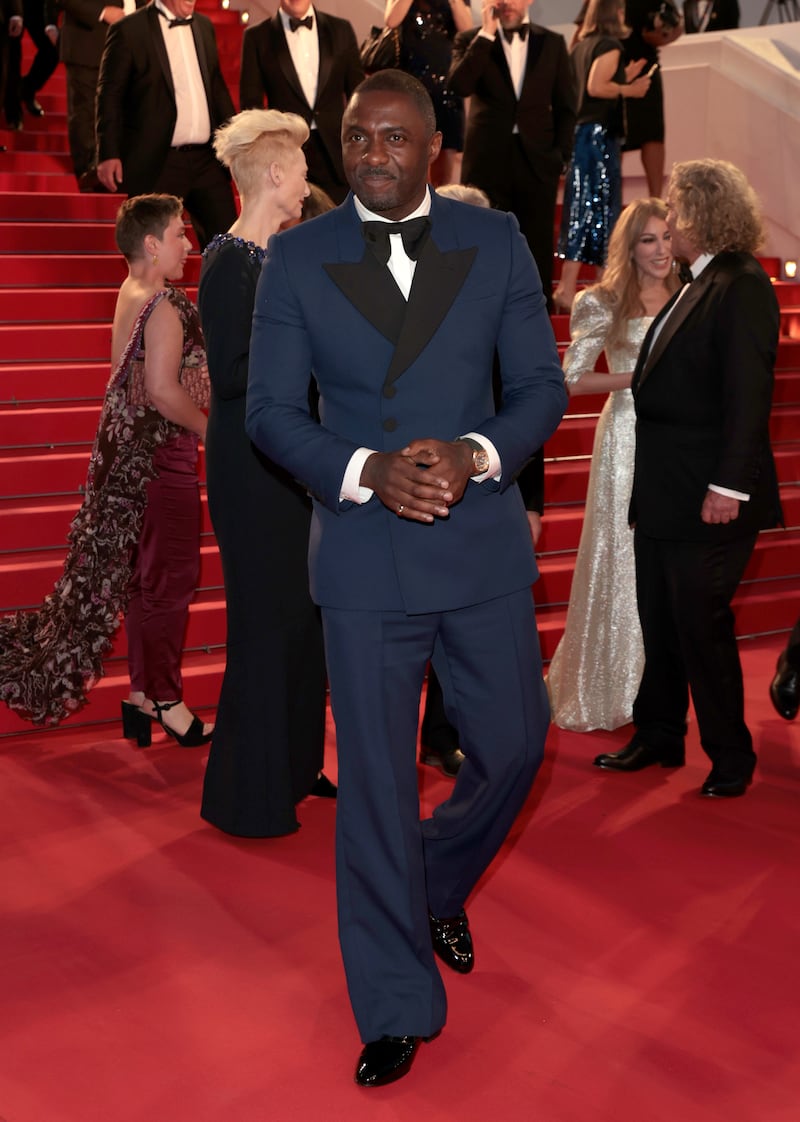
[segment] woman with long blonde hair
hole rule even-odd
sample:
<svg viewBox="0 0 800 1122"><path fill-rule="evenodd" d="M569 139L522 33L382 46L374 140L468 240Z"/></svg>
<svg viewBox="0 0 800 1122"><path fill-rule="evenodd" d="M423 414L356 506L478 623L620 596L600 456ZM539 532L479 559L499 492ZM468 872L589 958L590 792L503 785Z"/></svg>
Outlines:
<svg viewBox="0 0 800 1122"><path fill-rule="evenodd" d="M570 324L572 340L563 360L565 378L570 395L611 391L597 423L583 524L564 634L550 664L548 681L554 724L574 730L612 729L629 722L644 660L636 602L633 539L627 518L632 483L635 433L635 417L630 385L639 349L652 320L679 286L666 225L666 205L657 198L633 201L622 213L611 238L607 269L600 283L580 293L574 303ZM609 373L595 371L595 362L605 349Z"/></svg>

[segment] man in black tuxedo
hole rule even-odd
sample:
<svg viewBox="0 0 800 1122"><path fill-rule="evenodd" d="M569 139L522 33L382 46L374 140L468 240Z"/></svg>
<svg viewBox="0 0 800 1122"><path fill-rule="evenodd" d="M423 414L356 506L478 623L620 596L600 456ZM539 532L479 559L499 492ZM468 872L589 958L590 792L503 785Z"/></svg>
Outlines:
<svg viewBox="0 0 800 1122"><path fill-rule="evenodd" d="M213 26L209 18L194 12L194 0L157 0L117 23L109 31L101 63L97 95L96 127L98 164L97 175L104 188L113 192L120 186L130 195L163 191L183 198L202 249L216 233L227 230L237 216L229 175L216 158L211 144L214 133L235 111L220 69Z"/></svg>
<svg viewBox="0 0 800 1122"><path fill-rule="evenodd" d="M549 309L551 305L555 211L559 177L572 152L578 96L564 37L529 22L526 0L483 0L481 28L456 35L448 84L457 95L470 98L462 168L462 182L483 188L496 208L515 213L538 267Z"/></svg>
<svg viewBox="0 0 800 1122"><path fill-rule="evenodd" d="M280 8L273 17L245 30L243 38L240 83L240 109L263 108L266 99L267 107L297 114L305 120L311 131L305 147L309 181L320 187L337 203L342 202L348 190L342 165L340 132L343 112L348 99L364 76L353 29L348 21L316 10L305 0L281 0Z"/></svg>
<svg viewBox="0 0 800 1122"><path fill-rule="evenodd" d="M645 651L645 668L633 711L636 734L623 751L597 756L596 766L631 772L651 765L682 766L690 688L703 747L713 763L701 793L714 798L744 795L757 761L744 717L743 681L730 605L760 530L774 526L782 519L774 461L769 441L769 421L779 326L778 304L768 277L753 255L762 237L758 202L741 171L724 161L698 160L675 165L667 192L668 224L675 254L688 260L693 278L659 314L644 341L632 381L638 422L630 519L635 528L637 594Z"/></svg>
<svg viewBox="0 0 800 1122"><path fill-rule="evenodd" d="M122 0L57 0L57 6L63 13L59 50L66 72L68 141L74 171L81 190L92 191L97 185L95 166L96 151L95 138L95 104L100 64L108 28L127 14ZM138 5L130 0L126 1L132 13Z"/></svg>

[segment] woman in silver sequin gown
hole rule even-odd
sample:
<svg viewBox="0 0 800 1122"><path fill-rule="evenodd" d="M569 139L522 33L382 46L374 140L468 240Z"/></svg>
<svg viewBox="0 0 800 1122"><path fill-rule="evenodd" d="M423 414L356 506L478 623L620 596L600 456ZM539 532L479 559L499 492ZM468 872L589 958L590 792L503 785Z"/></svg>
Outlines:
<svg viewBox="0 0 800 1122"><path fill-rule="evenodd" d="M570 322L572 340L564 359L565 380L570 394L610 392L596 427L584 520L574 573L565 631L550 665L547 681L554 724L572 730L613 729L629 722L644 662L636 599L633 536L627 520L633 473L635 430L634 404L629 386L641 344L653 318L678 287L665 220L666 206L658 199L644 199L631 203L621 215L610 241L608 267L603 282L580 293L575 301ZM594 372L596 360L605 348L609 373Z"/></svg>
<svg viewBox="0 0 800 1122"><path fill-rule="evenodd" d="M450 69L453 39L456 33L472 29L473 21L469 0L387 0L385 8L385 27L401 27L401 48L400 67L421 81L431 96L436 114L437 128L443 135L442 152L438 163L436 183L460 183L461 156L464 140L464 101L447 88L446 81Z"/></svg>

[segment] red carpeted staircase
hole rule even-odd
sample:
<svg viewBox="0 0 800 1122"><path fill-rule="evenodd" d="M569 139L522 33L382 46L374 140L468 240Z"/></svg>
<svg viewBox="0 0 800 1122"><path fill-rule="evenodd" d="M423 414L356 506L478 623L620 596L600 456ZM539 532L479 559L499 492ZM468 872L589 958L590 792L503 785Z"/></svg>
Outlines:
<svg viewBox="0 0 800 1122"><path fill-rule="evenodd" d="M60 570L68 526L80 502L90 448L109 368L110 328L117 288L126 271L113 243L113 219L120 200L108 195L78 195L67 154L64 75L60 68L40 96L47 115L39 121L26 116L24 132L0 134L9 151L0 154L0 573L0 612L35 606L50 589ZM772 428L788 528L762 535L737 600L738 631L744 636L785 630L796 618L800 596L800 284L776 286L784 309ZM604 398L583 396L571 403L567 418L547 446L545 526L541 541L541 579L535 588L544 656L549 659L562 630L580 531L594 427ZM187 703L201 710L215 706L224 663L225 617L219 557L204 505L201 580L190 614L184 663ZM89 704L70 721L75 725L115 720L127 688L124 628L120 628L105 677L92 692ZM241 31L237 13L211 9L212 0L199 5L214 16L224 74L236 94ZM30 726L0 706L0 736L31 730ZM197 255L188 264L184 281L193 297L200 265ZM553 319L560 346L568 341L568 320L562 316ZM777 275L778 263L770 260L766 266Z"/></svg>

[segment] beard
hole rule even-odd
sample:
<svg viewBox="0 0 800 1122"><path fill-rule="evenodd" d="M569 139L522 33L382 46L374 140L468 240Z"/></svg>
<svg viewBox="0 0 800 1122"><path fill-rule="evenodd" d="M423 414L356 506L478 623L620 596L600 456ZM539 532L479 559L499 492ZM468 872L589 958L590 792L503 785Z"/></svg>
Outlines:
<svg viewBox="0 0 800 1122"><path fill-rule="evenodd" d="M366 208L376 213L392 210L402 205L403 200L401 191L394 176L389 173L373 171L356 175L350 185L356 195ZM389 184L395 185L390 188Z"/></svg>

